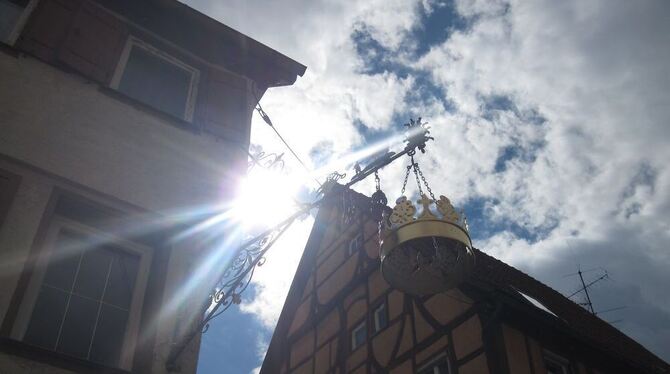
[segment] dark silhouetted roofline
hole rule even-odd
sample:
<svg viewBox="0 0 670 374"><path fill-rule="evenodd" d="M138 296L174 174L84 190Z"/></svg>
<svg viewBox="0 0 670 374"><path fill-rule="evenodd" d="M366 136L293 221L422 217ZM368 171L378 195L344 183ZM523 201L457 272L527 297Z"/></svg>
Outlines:
<svg viewBox="0 0 670 374"><path fill-rule="evenodd" d="M209 62L248 77L256 82L261 89L294 84L298 76L302 76L306 70L305 66L267 46L176 0L92 0L143 28L150 31Z"/></svg>

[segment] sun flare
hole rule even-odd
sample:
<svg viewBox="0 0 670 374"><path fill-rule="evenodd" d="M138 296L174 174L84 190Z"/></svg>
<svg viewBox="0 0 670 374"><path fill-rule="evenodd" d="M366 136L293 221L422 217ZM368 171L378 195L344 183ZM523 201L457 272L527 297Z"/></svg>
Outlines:
<svg viewBox="0 0 670 374"><path fill-rule="evenodd" d="M238 187L238 192L233 204L234 215L245 227L268 227L279 222L294 213L296 209L295 198L300 186L298 178L285 174L278 170L259 168L253 168Z"/></svg>

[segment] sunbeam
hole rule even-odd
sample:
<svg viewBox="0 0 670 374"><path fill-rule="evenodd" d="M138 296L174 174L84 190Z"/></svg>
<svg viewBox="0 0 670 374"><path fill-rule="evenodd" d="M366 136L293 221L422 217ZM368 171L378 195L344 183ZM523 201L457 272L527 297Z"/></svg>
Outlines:
<svg viewBox="0 0 670 374"><path fill-rule="evenodd" d="M409 136L413 136L421 130L417 128L408 133L394 134L384 139L380 140L354 152L335 158L325 165L317 169L314 173L316 175L326 175L333 171L344 169L355 163L385 150L393 148L400 144Z"/></svg>

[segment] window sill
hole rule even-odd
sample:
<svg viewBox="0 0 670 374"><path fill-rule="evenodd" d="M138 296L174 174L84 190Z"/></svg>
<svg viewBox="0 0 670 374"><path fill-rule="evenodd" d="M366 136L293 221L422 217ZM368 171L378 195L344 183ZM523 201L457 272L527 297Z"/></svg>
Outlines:
<svg viewBox="0 0 670 374"><path fill-rule="evenodd" d="M128 96L112 88L104 86L99 86L99 91L113 99L120 101L150 115L155 116L163 120L169 124L180 129L197 135L206 134L222 140L248 146L248 140L244 140L240 134L227 133L223 133L215 131L195 122L190 122L167 113L153 107L143 102Z"/></svg>
<svg viewBox="0 0 670 374"><path fill-rule="evenodd" d="M0 337L0 352L10 355L15 356L68 370L71 370L80 373L94 373L117 374L129 374L132 372L117 368L113 368L93 362L76 358L42 348L30 345L20 341L5 337Z"/></svg>
<svg viewBox="0 0 670 374"><path fill-rule="evenodd" d="M178 117L172 115L136 99L130 97L112 88L101 86L98 88L102 93L114 99L121 101L151 115L159 117L174 126L187 131L195 133L201 133L195 123L190 122Z"/></svg>

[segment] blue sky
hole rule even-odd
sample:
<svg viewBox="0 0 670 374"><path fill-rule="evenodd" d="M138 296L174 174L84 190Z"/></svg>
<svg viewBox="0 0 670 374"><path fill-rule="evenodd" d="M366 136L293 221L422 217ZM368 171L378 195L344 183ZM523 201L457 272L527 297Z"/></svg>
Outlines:
<svg viewBox="0 0 670 374"><path fill-rule="evenodd" d="M606 268L611 279L594 287L591 294L597 310L623 306L627 308L602 315L605 320L623 320L614 325L666 360L670 360L670 300L667 296L670 232L670 170L667 162L670 158L670 42L669 3L664 1L568 0L563 1L393 0L347 1L191 0L187 4L307 65L308 71L294 86L269 90L261 102L275 124L311 167L325 174L335 170L351 172L340 159L396 132L409 117L421 116L430 123L435 140L419 159L435 191L448 196L468 213L475 245L568 295L578 287L576 277L564 277L577 269ZM240 308L233 308L217 319L203 339L199 373L248 373L260 365L288 288L311 225L311 218L297 224L269 255ZM253 118L252 141L270 152L285 150L259 118ZM399 193L404 165L400 162L381 172L383 187L391 200ZM355 188L366 194L373 190L370 180ZM288 159L287 170L300 170L293 160Z"/></svg>

